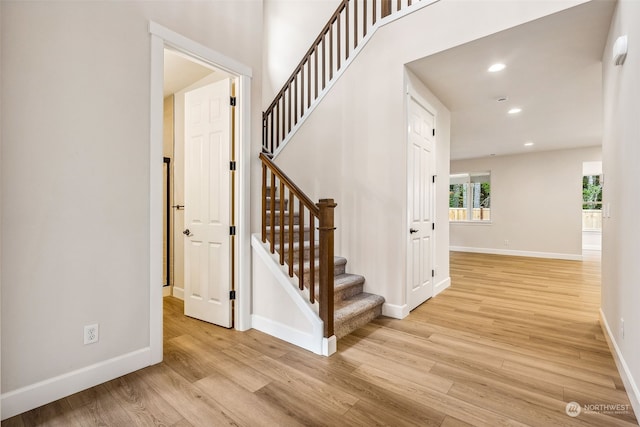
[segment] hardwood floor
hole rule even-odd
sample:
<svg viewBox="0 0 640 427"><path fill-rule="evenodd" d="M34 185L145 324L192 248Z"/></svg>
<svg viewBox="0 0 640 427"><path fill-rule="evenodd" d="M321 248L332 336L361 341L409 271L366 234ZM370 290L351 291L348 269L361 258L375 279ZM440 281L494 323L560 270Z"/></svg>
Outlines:
<svg viewBox="0 0 640 427"><path fill-rule="evenodd" d="M165 361L2 422L2 426L208 426L229 425L252 426L493 426L628 426L637 424L617 371L598 320L599 296L599 260L590 258L583 262L451 253L452 287L416 309L404 320L381 318L338 341L338 353L328 358L317 356L256 331L240 332L219 328L183 316L181 300L164 298ZM570 417L565 412L568 401L591 406L592 412ZM602 404L620 404L621 413L605 413Z"/></svg>

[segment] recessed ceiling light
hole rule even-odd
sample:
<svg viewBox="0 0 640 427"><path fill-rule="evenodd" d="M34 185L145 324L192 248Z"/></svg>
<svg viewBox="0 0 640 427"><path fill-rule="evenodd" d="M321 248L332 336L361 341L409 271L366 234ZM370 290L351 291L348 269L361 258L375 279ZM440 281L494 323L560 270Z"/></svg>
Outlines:
<svg viewBox="0 0 640 427"><path fill-rule="evenodd" d="M488 68L488 72L496 72L501 71L506 68L506 65L502 63L495 63Z"/></svg>
<svg viewBox="0 0 640 427"><path fill-rule="evenodd" d="M525 141L524 146L529 147L534 145L534 143L529 141L530 142L526 142Z"/></svg>
<svg viewBox="0 0 640 427"><path fill-rule="evenodd" d="M508 112L508 114L516 114L521 112L522 110L521 108L515 107L513 108L511 108Z"/></svg>

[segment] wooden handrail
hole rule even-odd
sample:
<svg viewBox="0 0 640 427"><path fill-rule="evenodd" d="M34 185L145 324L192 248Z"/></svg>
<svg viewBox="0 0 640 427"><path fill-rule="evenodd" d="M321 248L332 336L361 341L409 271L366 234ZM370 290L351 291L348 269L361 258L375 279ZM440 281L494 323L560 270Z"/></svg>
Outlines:
<svg viewBox="0 0 640 427"><path fill-rule="evenodd" d="M412 0L346 0L342 0L323 28L267 109L263 112L263 151L273 154L318 98L327 85L338 73L350 57L353 50L357 48L373 26L383 19L412 5ZM366 7L370 2L372 7Z"/></svg>
<svg viewBox="0 0 640 427"><path fill-rule="evenodd" d="M277 178L284 182L287 187L293 190L294 194L299 200L303 202L304 206L312 212L314 216L318 217L320 213L319 209L316 205L296 184L291 181L288 177L271 159L268 155L264 153L260 153L259 157L263 163L267 164L269 169L275 174Z"/></svg>
<svg viewBox="0 0 640 427"><path fill-rule="evenodd" d="M262 243L269 243L270 253L275 253L277 240L279 261L281 265L288 264L288 273L291 278L295 276L295 239L298 244L298 261L297 270L299 290L303 290L306 286L309 291L309 300L312 304L317 300L319 304L319 314L324 324L324 337L331 337L334 333L334 209L336 205L333 199L322 199L316 204L275 164L267 154L261 152L260 157L262 164ZM315 241L316 220L318 225L319 235L319 279L319 293L316 299L315 280ZM296 213L298 217L298 235L294 233ZM305 274L305 259L308 253L309 271ZM296 198L298 202L298 213L294 212ZM309 243L308 250L303 246L307 238ZM284 225L288 226L287 233ZM276 223L276 216L280 217ZM275 203L278 196L279 202Z"/></svg>

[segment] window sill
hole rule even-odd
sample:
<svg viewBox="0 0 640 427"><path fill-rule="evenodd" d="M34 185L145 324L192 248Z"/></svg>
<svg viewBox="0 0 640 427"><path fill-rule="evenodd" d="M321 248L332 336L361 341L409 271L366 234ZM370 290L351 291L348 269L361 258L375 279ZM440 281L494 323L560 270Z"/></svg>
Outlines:
<svg viewBox="0 0 640 427"><path fill-rule="evenodd" d="M483 225L487 226L488 225L492 225L492 221L479 221L475 220L477 221L449 221L450 225L475 225L473 226L479 225Z"/></svg>

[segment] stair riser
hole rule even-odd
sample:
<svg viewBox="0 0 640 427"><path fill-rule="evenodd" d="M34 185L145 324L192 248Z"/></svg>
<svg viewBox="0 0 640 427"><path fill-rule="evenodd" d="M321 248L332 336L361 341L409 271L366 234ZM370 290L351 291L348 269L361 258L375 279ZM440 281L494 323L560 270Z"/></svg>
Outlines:
<svg viewBox="0 0 640 427"><path fill-rule="evenodd" d="M363 292L363 284L358 284L360 285L355 285L348 288L339 290L334 292L334 302L337 303L352 296L354 296ZM316 296L319 291L319 286L316 282Z"/></svg>
<svg viewBox="0 0 640 427"><path fill-rule="evenodd" d="M280 199L277 197L276 196L275 203L276 207L276 211L278 211L280 208ZM268 195L267 200L267 211L270 211L271 209L271 199ZM285 208L285 210L288 210L289 202L288 198L287 200L286 198L284 202Z"/></svg>
<svg viewBox="0 0 640 427"><path fill-rule="evenodd" d="M295 248L293 252L294 262L298 263L300 259L300 250ZM308 248L307 248L303 250L304 261L308 261L310 257L310 252ZM315 250L314 256L317 260L318 259L319 249L316 245ZM288 262L289 256L289 250L285 249L285 260L287 260ZM276 247L276 250L279 254L279 249L280 248ZM288 244L286 242L284 247L287 248Z"/></svg>
<svg viewBox="0 0 640 427"><path fill-rule="evenodd" d="M334 265L334 277L345 273L345 264L341 265ZM308 289L310 282L310 275L308 270L305 270L304 275L304 286ZM314 275L315 279L314 283L319 286L319 268L317 267ZM294 272L297 276L299 270L297 267L294 267Z"/></svg>
<svg viewBox="0 0 640 427"><path fill-rule="evenodd" d="M280 221L280 215L279 211L276 211L275 216L275 225L279 227ZM300 219L298 214L294 212L294 225L299 225L299 221ZM284 217L285 225L289 225L289 213L287 212L286 211ZM269 226L271 219L271 212L267 211L267 223Z"/></svg>
<svg viewBox="0 0 640 427"><path fill-rule="evenodd" d="M334 293L334 301L337 302L348 298L354 296L363 292L364 286L364 282L359 284L353 285L339 290Z"/></svg>
<svg viewBox="0 0 640 427"><path fill-rule="evenodd" d="M299 230L294 230L293 241L298 243L300 240ZM278 226L275 231L275 243L280 243L280 232ZM303 234L303 240L308 241L310 237L310 230L305 230ZM286 228L285 231L284 237L285 243L285 248L288 244L289 232ZM269 240L271 239L271 235L269 230L267 230L267 239Z"/></svg>
<svg viewBox="0 0 640 427"><path fill-rule="evenodd" d="M339 339L349 334L355 330L365 325L382 314L382 305L380 304L375 307L364 312L348 320L341 324L335 326L334 332L335 336Z"/></svg>

